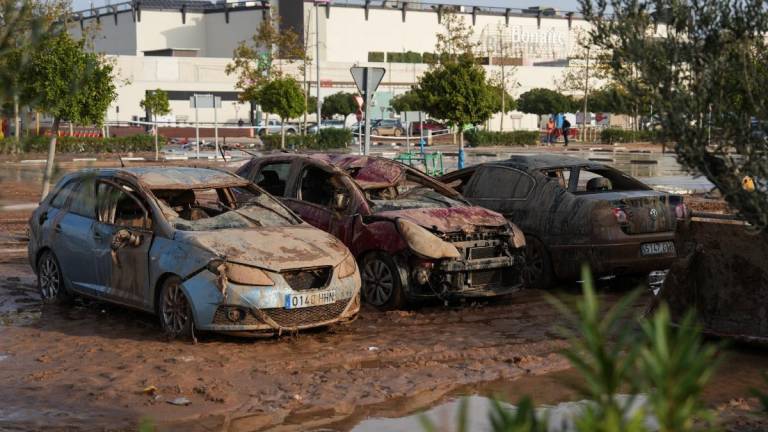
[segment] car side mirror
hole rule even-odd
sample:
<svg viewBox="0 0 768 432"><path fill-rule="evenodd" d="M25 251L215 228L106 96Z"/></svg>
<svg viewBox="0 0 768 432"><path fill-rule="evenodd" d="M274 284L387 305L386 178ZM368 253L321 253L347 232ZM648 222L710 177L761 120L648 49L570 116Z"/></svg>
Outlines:
<svg viewBox="0 0 768 432"><path fill-rule="evenodd" d="M336 211L341 211L345 210L348 206L350 201L349 196L344 193L340 192L335 192L333 199L333 209Z"/></svg>

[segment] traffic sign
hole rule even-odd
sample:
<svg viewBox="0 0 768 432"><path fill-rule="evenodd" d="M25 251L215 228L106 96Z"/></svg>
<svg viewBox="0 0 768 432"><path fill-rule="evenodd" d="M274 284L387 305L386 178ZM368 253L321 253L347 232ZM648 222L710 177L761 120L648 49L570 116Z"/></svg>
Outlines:
<svg viewBox="0 0 768 432"><path fill-rule="evenodd" d="M349 70L363 98L365 131L364 146L362 150L363 154L368 155L370 148L370 121L369 108L371 105L373 95L383 78L385 73L385 69L377 67L353 67Z"/></svg>

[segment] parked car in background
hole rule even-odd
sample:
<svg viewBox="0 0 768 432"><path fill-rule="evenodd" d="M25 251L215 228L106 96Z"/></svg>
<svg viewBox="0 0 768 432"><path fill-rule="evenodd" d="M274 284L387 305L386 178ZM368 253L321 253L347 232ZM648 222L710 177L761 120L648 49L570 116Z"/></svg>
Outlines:
<svg viewBox="0 0 768 432"><path fill-rule="evenodd" d="M443 175L440 180L459 190L471 203L500 212L522 229L526 237L527 249L525 278L533 287L548 288L557 280L573 280L579 277L581 264L588 263L596 275L646 276L653 270L667 269L677 257L676 232L679 223L690 216L682 197L657 191L628 175L609 166L577 158L555 155L516 155L507 160L485 163Z"/></svg>
<svg viewBox="0 0 768 432"><path fill-rule="evenodd" d="M239 174L253 181L275 196L311 224L338 237L350 248L360 264L363 281L363 299L382 310L400 308L410 300L429 297L476 296L489 296L512 292L521 288L520 276L525 242L522 233L499 214L483 208L471 206L454 190L416 170L389 159L350 155L291 155L284 154L254 159L239 169Z"/></svg>
<svg viewBox="0 0 768 432"><path fill-rule="evenodd" d="M382 119L378 121L377 120L376 124L371 126L371 135L384 136L400 136L405 135L405 127L400 119Z"/></svg>
<svg viewBox="0 0 768 432"><path fill-rule="evenodd" d="M263 136L267 134L278 134L282 133L282 122L278 120L271 119L266 122L261 124L254 128L254 129L259 136ZM285 124L285 133L289 135L298 133L298 126L293 124Z"/></svg>
<svg viewBox="0 0 768 432"><path fill-rule="evenodd" d="M330 128L335 129L345 129L345 120L322 120L320 127L322 129ZM318 133L318 128L317 124L313 124L307 128L308 133L314 134Z"/></svg>
<svg viewBox="0 0 768 432"><path fill-rule="evenodd" d="M410 124L412 136L420 136L423 129L425 136L428 131L443 131L449 128L444 124L432 119L426 119L421 122L415 121Z"/></svg>
<svg viewBox="0 0 768 432"><path fill-rule="evenodd" d="M352 319L358 313L360 280L355 260L343 243L332 236L305 223L281 203L250 182L226 171L179 167L146 167L85 171L65 175L30 217L29 261L36 273L41 296L45 302L60 301L74 294L84 295L158 314L163 331L170 337L193 335L193 329L238 333L294 331Z"/></svg>

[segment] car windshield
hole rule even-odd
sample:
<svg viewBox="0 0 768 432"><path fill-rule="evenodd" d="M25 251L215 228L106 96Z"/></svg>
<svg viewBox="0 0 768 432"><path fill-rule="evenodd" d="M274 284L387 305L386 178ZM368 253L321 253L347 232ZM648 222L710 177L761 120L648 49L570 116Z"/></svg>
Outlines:
<svg viewBox="0 0 768 432"><path fill-rule="evenodd" d="M161 204L162 210L173 227L183 231L209 231L236 228L246 229L250 228L284 226L299 224L300 220L273 198L254 187L226 187L191 189L153 189L152 192Z"/></svg>
<svg viewBox="0 0 768 432"><path fill-rule="evenodd" d="M466 205L462 202L453 198L438 189L432 184L419 176L406 171L405 175L396 184L384 187L372 188L366 188L365 193L375 212L423 208L439 208L462 207Z"/></svg>

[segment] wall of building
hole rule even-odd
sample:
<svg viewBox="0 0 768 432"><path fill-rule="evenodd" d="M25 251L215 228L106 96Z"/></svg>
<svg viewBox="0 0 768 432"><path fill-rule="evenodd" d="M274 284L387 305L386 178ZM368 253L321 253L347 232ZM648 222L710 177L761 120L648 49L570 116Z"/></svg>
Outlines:
<svg viewBox="0 0 768 432"><path fill-rule="evenodd" d="M115 23L115 15L110 14L101 16L99 20L95 19L96 18L84 20L82 29L78 21L70 26L70 32L74 37L78 38L82 37L85 32L93 36L93 42L94 50L98 52L119 55L135 55L137 47L137 30L136 25L133 21L131 12L127 11L117 13L117 23Z"/></svg>
<svg viewBox="0 0 768 432"><path fill-rule="evenodd" d="M264 14L262 10L249 9L229 12L229 23L226 23L225 12L209 13L205 15L206 39L206 49L203 55L207 57L211 57L232 58L234 49L238 46L241 41L249 41L256 32L262 23Z"/></svg>
<svg viewBox="0 0 768 432"><path fill-rule="evenodd" d="M182 23L182 13L177 10L141 10L141 21L137 23L137 54L142 55L144 51L168 48L179 48L198 49L201 57L207 55L207 42L206 33L207 29L205 15L199 12L187 12L185 23Z"/></svg>

